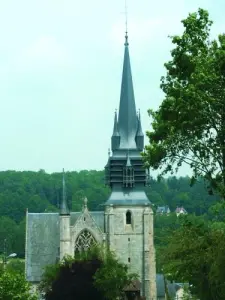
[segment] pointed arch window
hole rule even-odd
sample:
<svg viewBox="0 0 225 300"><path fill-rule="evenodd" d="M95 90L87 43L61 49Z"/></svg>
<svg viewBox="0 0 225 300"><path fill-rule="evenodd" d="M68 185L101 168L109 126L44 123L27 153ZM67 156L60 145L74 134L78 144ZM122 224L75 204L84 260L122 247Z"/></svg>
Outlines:
<svg viewBox="0 0 225 300"><path fill-rule="evenodd" d="M83 230L79 235L76 240L75 245L75 254L78 253L82 253L80 252L86 251L92 246L96 244L96 240L95 239L91 233L91 232L87 230Z"/></svg>
<svg viewBox="0 0 225 300"><path fill-rule="evenodd" d="M131 224L132 219L132 215L130 211L127 211L126 214L126 224L129 224L127 225Z"/></svg>

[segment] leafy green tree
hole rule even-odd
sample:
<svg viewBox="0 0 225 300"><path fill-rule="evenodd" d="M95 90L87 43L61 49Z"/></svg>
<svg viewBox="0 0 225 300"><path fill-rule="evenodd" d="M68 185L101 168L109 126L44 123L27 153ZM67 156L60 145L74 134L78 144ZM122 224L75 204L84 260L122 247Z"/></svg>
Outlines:
<svg viewBox="0 0 225 300"><path fill-rule="evenodd" d="M97 270L94 276L95 282L94 283L98 290L102 291L106 299L110 300L119 299L124 299L124 294L123 289L130 284L132 280L137 279L137 275L133 273L129 273L128 266L119 262L115 257L115 256L112 252L106 251L103 260L102 258L103 263L101 267Z"/></svg>
<svg viewBox="0 0 225 300"><path fill-rule="evenodd" d="M50 300L65 299L63 300L82 299L98 299L109 300L120 299L123 294L123 288L138 276L134 274L129 274L127 266L119 262L112 253L94 247L80 256L74 259L70 257L66 257L63 261L51 266L48 266L45 271L40 286L40 291L45 294L45 299Z"/></svg>
<svg viewBox="0 0 225 300"><path fill-rule="evenodd" d="M212 193L215 189L223 198L225 194L225 92L225 34L219 35L217 40L210 41L210 30L212 23L206 10L199 9L197 13L192 13L183 21L184 31L181 36L172 36L172 42L175 47L171 52L172 57L170 61L165 64L167 74L161 80L161 88L165 95L164 100L157 111L149 110L149 114L153 120L152 125L152 130L147 133L150 144L146 147L146 151L144 155L145 162L154 169L159 169L162 175L169 172L176 172L180 167L184 163L189 165L193 172L192 182L202 175L209 183L209 192Z"/></svg>
<svg viewBox="0 0 225 300"><path fill-rule="evenodd" d="M26 257L25 256L25 236L26 222L26 218L25 218L17 225L16 236L14 252L18 253L17 254L17 257L22 258Z"/></svg>
<svg viewBox="0 0 225 300"><path fill-rule="evenodd" d="M156 215L154 219L154 240L156 252L156 265L157 271L158 273L162 273L162 268L163 266L162 261L162 257L168 245L170 240L169 239L177 229L180 225L180 219L182 218L177 218L176 213L172 213L168 215Z"/></svg>
<svg viewBox="0 0 225 300"><path fill-rule="evenodd" d="M154 205L155 206L165 206L165 201L159 193L153 190L151 190L147 192L147 195L148 197Z"/></svg>
<svg viewBox="0 0 225 300"><path fill-rule="evenodd" d="M21 172L11 171L0 172L0 211L2 216L0 218L0 255L3 255L3 242L6 237L7 241L7 253L15 252L19 258L24 258L25 252L25 246L26 208L30 212L34 213L51 212L57 212L62 194L62 173L57 173L49 174L43 171L35 172L25 171ZM177 206L184 205L184 208L190 213L194 213L197 215L208 214L210 218L214 218L209 208L218 202L219 197L215 195L208 195L205 186L203 179L200 177L194 186L190 188L190 177L182 177L178 178L173 176L168 178L163 178L160 182L151 177L150 187L146 187L146 192L155 209L159 206L168 205L173 213ZM83 204L83 199L85 195L88 199L88 207L90 211L104 209L102 205L109 196L109 189L104 187L104 171L93 171L66 172L66 182L67 198L72 211L81 211Z"/></svg>
<svg viewBox="0 0 225 300"><path fill-rule="evenodd" d="M17 258L13 258L13 259L8 260L6 267L6 270L10 272L14 272L19 273L23 275L25 274L25 261L21 259Z"/></svg>
<svg viewBox="0 0 225 300"><path fill-rule="evenodd" d="M167 277L172 278L181 282L190 282L191 291L197 298L207 300L220 300L224 299L225 291L225 270L224 272L225 259L222 253L225 246L225 227L216 227L204 220L203 218L191 216L184 216L180 227L173 232L169 238L169 242L163 253L163 270Z"/></svg>
<svg viewBox="0 0 225 300"><path fill-rule="evenodd" d="M30 284L26 281L23 274L18 273L14 272L5 271L0 274L0 300L37 300L37 296L35 294L31 294L31 288Z"/></svg>
<svg viewBox="0 0 225 300"><path fill-rule="evenodd" d="M0 218L0 249L3 254L4 249L9 255L11 252L15 252L16 241L17 225L13 220L8 217L3 216L1 217Z"/></svg>
<svg viewBox="0 0 225 300"><path fill-rule="evenodd" d="M79 190L75 192L72 197L72 210L75 211L80 211L82 210L83 202L84 199L86 195L85 194L83 190Z"/></svg>

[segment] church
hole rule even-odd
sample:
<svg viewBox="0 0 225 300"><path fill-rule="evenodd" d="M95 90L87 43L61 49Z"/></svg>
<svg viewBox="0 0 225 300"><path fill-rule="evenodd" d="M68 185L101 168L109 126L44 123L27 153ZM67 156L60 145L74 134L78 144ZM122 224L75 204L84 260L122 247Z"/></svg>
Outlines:
<svg viewBox="0 0 225 300"><path fill-rule="evenodd" d="M44 267L49 264L53 264L66 255L74 256L77 252L87 250L94 242L105 246L116 253L119 260L129 266L129 270L138 274L140 283L140 292L147 300L166 299L159 296L159 286L156 288L156 274L153 223L153 213L150 202L145 192L145 187L148 182L148 174L144 167L141 154L144 148L144 135L142 129L140 113L136 109L130 61L128 37L126 32L120 101L118 113L115 112L112 136L111 140L111 149L105 169L105 180L111 191L109 198L105 200L104 211L88 211L88 200L84 198L83 210L79 212L71 212L68 208L65 190L65 179L63 175L63 194L59 213L38 213L26 212L26 267L26 279L35 286L40 282ZM165 295L165 290L161 293Z"/></svg>

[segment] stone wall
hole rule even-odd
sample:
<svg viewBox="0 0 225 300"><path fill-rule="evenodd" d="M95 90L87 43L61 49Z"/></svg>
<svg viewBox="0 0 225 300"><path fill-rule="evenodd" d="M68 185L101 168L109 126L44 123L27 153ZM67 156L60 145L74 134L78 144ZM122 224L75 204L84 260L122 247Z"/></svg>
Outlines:
<svg viewBox="0 0 225 300"><path fill-rule="evenodd" d="M153 217L151 207L137 206L132 207L120 206L111 206L106 209L106 231L110 250L114 251L121 262L126 263L129 267L129 271L137 273L141 282L141 292L143 296L146 296L146 300L153 299L156 297L155 268L154 246L153 241ZM126 215L127 211L131 211L131 224L126 224ZM150 286L151 288L151 296L150 293ZM150 272L152 269L152 275Z"/></svg>

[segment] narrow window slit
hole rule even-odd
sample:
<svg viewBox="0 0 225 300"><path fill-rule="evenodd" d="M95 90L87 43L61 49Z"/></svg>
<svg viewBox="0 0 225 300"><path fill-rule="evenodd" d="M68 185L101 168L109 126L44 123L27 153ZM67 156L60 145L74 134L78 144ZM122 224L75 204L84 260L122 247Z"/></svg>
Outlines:
<svg viewBox="0 0 225 300"><path fill-rule="evenodd" d="M126 213L126 224L131 224L131 213L132 212L128 211Z"/></svg>

